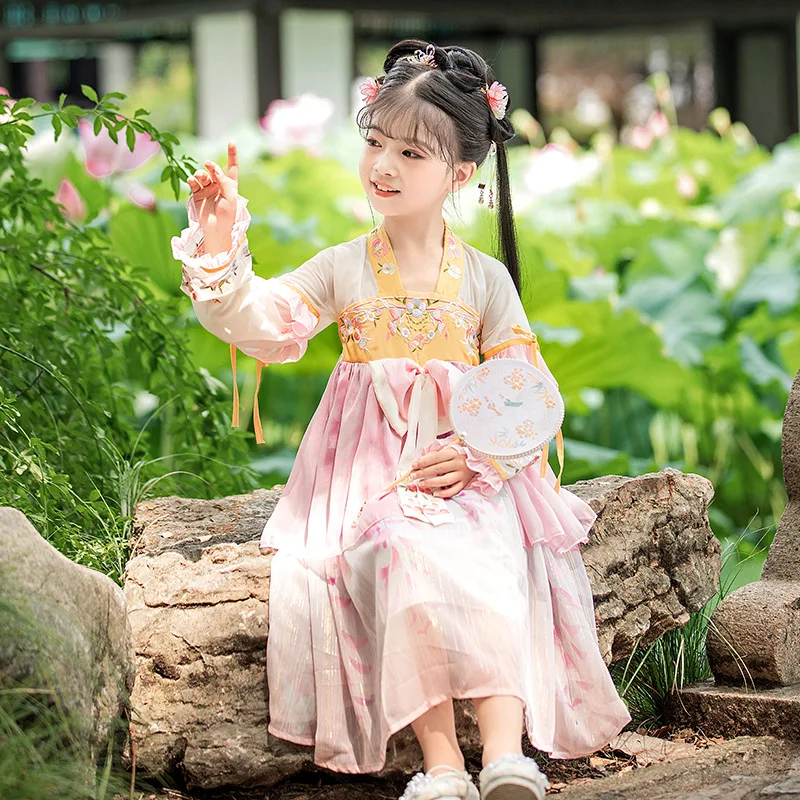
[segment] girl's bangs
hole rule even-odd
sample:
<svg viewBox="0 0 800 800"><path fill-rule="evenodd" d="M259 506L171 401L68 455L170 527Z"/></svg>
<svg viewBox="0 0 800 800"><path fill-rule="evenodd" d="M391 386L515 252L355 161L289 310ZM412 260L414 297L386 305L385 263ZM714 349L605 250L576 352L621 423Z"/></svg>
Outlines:
<svg viewBox="0 0 800 800"><path fill-rule="evenodd" d="M420 99L407 91L394 91L383 89L373 102L361 109L357 117L357 124L365 136L371 128L391 139L401 140L451 165L454 160L456 138L453 122L445 112L428 102Z"/></svg>

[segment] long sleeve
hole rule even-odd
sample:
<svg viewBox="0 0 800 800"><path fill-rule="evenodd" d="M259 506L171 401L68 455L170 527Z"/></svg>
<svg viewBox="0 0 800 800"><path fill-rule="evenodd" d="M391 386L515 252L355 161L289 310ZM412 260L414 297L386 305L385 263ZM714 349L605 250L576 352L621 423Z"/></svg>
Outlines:
<svg viewBox="0 0 800 800"><path fill-rule="evenodd" d="M483 322L481 334L481 351L485 360L500 358L513 358L527 361L540 370L558 384L542 357L536 336L531 330L520 299L509 273L502 264L492 259L492 268L488 271L486 304L483 310ZM468 467L479 474L473 480L473 486L488 495L496 493L505 481L540 460L540 477L544 478L547 472L549 446L531 456L517 459L499 459L477 456L462 445L452 445L467 457ZM562 433L560 429L556 436L557 451L560 469L555 486L557 492L560 488L564 457Z"/></svg>
<svg viewBox="0 0 800 800"><path fill-rule="evenodd" d="M234 384L233 426L238 424L238 393L236 387L236 349L253 357L258 361L254 423L257 441L262 441L257 405L257 393L263 364L297 361L305 353L309 339L333 321L336 315L333 299L333 265L329 250L324 250L295 270L277 278L265 279L254 274L246 233L251 220L246 199L240 197L233 229L231 248L226 252L211 256L205 252L203 238L192 198L187 203L189 226L171 242L173 256L182 262L182 291L190 297L198 320L205 329L230 345Z"/></svg>

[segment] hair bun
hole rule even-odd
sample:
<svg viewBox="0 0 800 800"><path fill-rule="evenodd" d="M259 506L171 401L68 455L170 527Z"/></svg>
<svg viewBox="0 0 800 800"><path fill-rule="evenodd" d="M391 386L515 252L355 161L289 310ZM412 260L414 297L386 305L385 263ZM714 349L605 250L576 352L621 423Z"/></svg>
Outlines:
<svg viewBox="0 0 800 800"><path fill-rule="evenodd" d="M505 143L514 137L516 133L512 123L509 118L509 114L507 112L503 119L499 120L493 117L492 132L492 140L498 144Z"/></svg>

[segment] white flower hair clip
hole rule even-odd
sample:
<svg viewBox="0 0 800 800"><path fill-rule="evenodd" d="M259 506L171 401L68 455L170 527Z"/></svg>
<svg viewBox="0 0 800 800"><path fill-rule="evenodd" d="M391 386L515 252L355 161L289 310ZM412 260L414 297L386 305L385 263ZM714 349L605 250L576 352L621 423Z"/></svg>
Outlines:
<svg viewBox="0 0 800 800"><path fill-rule="evenodd" d="M405 56L404 59L411 61L417 61L432 68L437 68L437 65L435 61L435 46L432 44L428 44L425 50L417 49L413 55Z"/></svg>
<svg viewBox="0 0 800 800"><path fill-rule="evenodd" d="M501 120L505 117L507 107L509 100L509 96L506 87L495 80L490 86L486 85L481 91L486 95L490 109L493 115L497 120Z"/></svg>

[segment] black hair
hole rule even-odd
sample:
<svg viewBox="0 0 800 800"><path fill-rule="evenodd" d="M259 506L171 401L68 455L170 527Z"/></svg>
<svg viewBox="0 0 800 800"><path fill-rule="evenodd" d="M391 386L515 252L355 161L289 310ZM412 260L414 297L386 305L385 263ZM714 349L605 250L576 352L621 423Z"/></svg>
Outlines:
<svg viewBox="0 0 800 800"><path fill-rule="evenodd" d="M365 134L372 127L393 138L402 139L432 151L452 167L456 163L473 161L479 166L484 162L493 144L496 148L496 184L494 190L498 221L499 256L509 270L517 290L521 294L521 276L509 181L507 144L515 132L507 114L499 121L492 113L485 90L496 80L493 70L480 55L469 49L457 46L440 47L417 40L404 40L392 47L384 62L385 75L377 79L381 87L374 100L363 107L357 117L357 125ZM428 63L416 56L419 51L428 56Z"/></svg>

